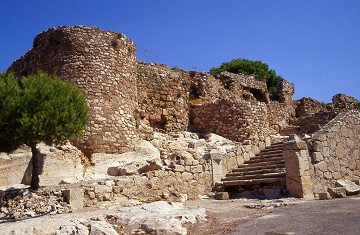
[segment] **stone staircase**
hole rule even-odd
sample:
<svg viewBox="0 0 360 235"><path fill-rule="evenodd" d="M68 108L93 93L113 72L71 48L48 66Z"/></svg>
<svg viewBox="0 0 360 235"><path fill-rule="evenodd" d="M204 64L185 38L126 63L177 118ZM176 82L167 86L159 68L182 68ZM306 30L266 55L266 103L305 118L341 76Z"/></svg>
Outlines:
<svg viewBox="0 0 360 235"><path fill-rule="evenodd" d="M242 186L248 188L252 186L259 187L267 185L277 185L285 187L285 178L286 174L285 169L285 164L283 156L283 151L282 149L283 143L274 143L269 147L257 154L252 158L239 167L226 175L226 177L222 179L222 183L224 187L237 186Z"/></svg>

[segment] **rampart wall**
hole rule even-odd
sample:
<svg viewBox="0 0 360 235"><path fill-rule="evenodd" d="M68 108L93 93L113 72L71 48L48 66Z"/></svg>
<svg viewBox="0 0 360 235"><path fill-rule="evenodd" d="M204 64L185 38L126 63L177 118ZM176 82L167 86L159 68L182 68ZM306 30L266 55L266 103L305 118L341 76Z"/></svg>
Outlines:
<svg viewBox="0 0 360 235"><path fill-rule="evenodd" d="M135 55L136 49L134 43L122 34L109 31L105 31L92 27L66 27L52 28L40 34L35 38L32 49L22 57L13 63L9 70L20 76L35 73L40 70L55 74L66 80L71 80L83 90L85 91L90 109L90 121L87 126L85 135L76 145L84 152L88 154L95 152L123 152L128 150L137 135L134 111L137 105L136 78L136 62Z"/></svg>
<svg viewBox="0 0 360 235"><path fill-rule="evenodd" d="M9 70L14 72L19 76L35 73L39 70L59 75L63 79L72 81L85 91L90 109L90 120L83 138L74 144L89 156L95 152L120 153L128 151L135 140L144 136L151 136L152 128L156 128L166 132L190 130L216 133L238 141L251 140L255 143L260 143L271 134L277 133L290 125L304 125L313 120L314 114L321 111L321 104L307 101L295 103L291 100L295 86L282 78L278 85L278 92L269 96L265 82L255 80L253 76L238 75L224 72L215 77L207 73L188 71L153 63L136 62L135 53L136 49L134 43L121 34L92 27L77 26L53 28L41 33L35 38L33 48L22 57L13 63ZM338 103L346 103L348 99L340 98ZM325 116L326 122L334 116ZM323 121L324 116L315 117Z"/></svg>
<svg viewBox="0 0 360 235"><path fill-rule="evenodd" d="M220 101L199 106L192 107L191 112L191 118L194 126L198 129L205 132L213 132L235 141L242 142L246 140L252 140L255 145L259 144L259 142L265 143L265 139L272 134L269 126L267 110L266 104L262 102L253 103L244 101L242 102L234 102L223 100Z"/></svg>

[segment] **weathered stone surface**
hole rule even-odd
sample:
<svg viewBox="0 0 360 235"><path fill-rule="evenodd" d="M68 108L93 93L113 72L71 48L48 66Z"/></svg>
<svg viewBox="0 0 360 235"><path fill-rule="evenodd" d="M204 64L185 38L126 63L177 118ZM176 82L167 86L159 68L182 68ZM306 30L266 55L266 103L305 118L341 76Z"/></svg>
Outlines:
<svg viewBox="0 0 360 235"><path fill-rule="evenodd" d="M90 227L90 235L118 235L118 234L114 228L109 223L102 221L90 221L88 226Z"/></svg>
<svg viewBox="0 0 360 235"><path fill-rule="evenodd" d="M331 199L331 197L329 193L327 192L323 192L318 194L319 198L319 200L326 200Z"/></svg>
<svg viewBox="0 0 360 235"><path fill-rule="evenodd" d="M63 191L63 194L66 201L74 210L78 210L83 209L84 205L84 194L83 189L79 188L74 188L76 189L67 189Z"/></svg>
<svg viewBox="0 0 360 235"><path fill-rule="evenodd" d="M227 200L229 199L229 195L228 192L216 192L214 198L217 200Z"/></svg>
<svg viewBox="0 0 360 235"><path fill-rule="evenodd" d="M0 152L0 188L2 187L6 188L16 184L25 184L29 185L31 182L31 177L32 167L31 160L32 156L31 149L26 146L22 146L17 150L12 153L4 153Z"/></svg>
<svg viewBox="0 0 360 235"><path fill-rule="evenodd" d="M134 151L128 152L121 154L110 154L96 153L91 156L91 160L92 166L88 168L86 174L86 178L105 178L109 175L114 176L137 174L144 172L144 170L159 169L162 165L159 150L153 146L150 142L146 141L141 141L135 146Z"/></svg>
<svg viewBox="0 0 360 235"><path fill-rule="evenodd" d="M335 188L328 188L328 191L331 197L334 198L342 198L346 197L346 189L343 187L337 187Z"/></svg>
<svg viewBox="0 0 360 235"><path fill-rule="evenodd" d="M135 207L121 209L119 214L113 215L117 220L119 222L126 224L141 224L141 228L148 233L161 234L187 234L187 230L181 225L187 223L196 223L196 221L204 221L206 214L203 208L187 210L182 203L170 203L162 201L152 203L143 205Z"/></svg>
<svg viewBox="0 0 360 235"><path fill-rule="evenodd" d="M360 193L360 186L349 180L337 180L336 182L336 186L345 188L346 192L346 195L355 195Z"/></svg>
<svg viewBox="0 0 360 235"><path fill-rule="evenodd" d="M69 144L62 146L55 147L42 144L37 144L37 156L39 164L39 168L42 169L39 176L40 182L39 181L40 186L51 186L66 182L77 182L83 179L83 166L81 162L84 156L77 148Z"/></svg>

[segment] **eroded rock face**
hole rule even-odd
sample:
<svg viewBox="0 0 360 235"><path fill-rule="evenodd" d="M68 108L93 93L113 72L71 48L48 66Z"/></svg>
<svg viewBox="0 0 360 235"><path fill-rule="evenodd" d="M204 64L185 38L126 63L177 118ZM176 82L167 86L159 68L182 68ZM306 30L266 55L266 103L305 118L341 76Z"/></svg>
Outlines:
<svg viewBox="0 0 360 235"><path fill-rule="evenodd" d="M19 184L31 184L31 178L32 166L31 161L32 155L31 150L28 146L23 146L11 153L0 152L0 188L4 187L8 187L12 185Z"/></svg>
<svg viewBox="0 0 360 235"><path fill-rule="evenodd" d="M91 162L92 166L89 167L86 173L86 178L90 179L101 178L105 178L110 175L111 176L121 176L137 174L145 172L146 170L157 169L161 168L162 162L161 164L160 154L159 150L153 146L150 142L144 140L140 142L135 146L133 151L128 152L121 154L114 154L96 153L91 156Z"/></svg>
<svg viewBox="0 0 360 235"><path fill-rule="evenodd" d="M84 160L84 156L82 152L75 147L68 143L67 145L54 147L43 144L37 145L37 155L38 161L40 165L41 173L39 176L40 182L39 181L40 186L51 186L60 184L75 183L83 179L83 175L84 167L81 160Z"/></svg>

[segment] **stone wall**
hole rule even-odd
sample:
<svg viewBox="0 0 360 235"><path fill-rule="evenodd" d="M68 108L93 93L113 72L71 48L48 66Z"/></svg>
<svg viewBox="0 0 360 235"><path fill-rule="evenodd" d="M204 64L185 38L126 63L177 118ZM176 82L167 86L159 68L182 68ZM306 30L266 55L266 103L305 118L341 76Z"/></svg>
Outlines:
<svg viewBox="0 0 360 235"><path fill-rule="evenodd" d="M59 75L63 79L72 81L85 91L90 109L90 120L83 138L73 143L88 156L95 152L114 153L121 153L129 150L138 137L149 139L152 133L151 128L146 128L147 122L151 127L160 129L168 132L192 129L190 117L192 106L209 105L224 100L228 102L244 102L259 103L259 105L240 105L254 110L247 112L239 119L254 123L269 122L274 131L286 125L288 118L283 112L271 111L267 121L263 117L266 112L260 103L271 104L265 81L256 81L253 76L238 75L225 72L215 77L207 73L187 71L153 63L144 63L136 61L135 54L136 49L134 43L122 34L109 31L103 31L94 27L74 26L53 28L41 33L35 38L32 49L22 57L13 63L8 70L14 72L19 76L32 74L40 70ZM282 79L279 84L280 92L277 96L281 97L281 103L290 103L294 85ZM260 133L261 140L267 133L268 124L263 125L247 125L247 128L266 128L255 132ZM214 128L207 129L202 126L201 130L209 132ZM233 140L243 140L237 137ZM234 133L226 136L233 137ZM268 110L279 110L272 108Z"/></svg>
<svg viewBox="0 0 360 235"><path fill-rule="evenodd" d="M286 128L290 125L291 121L294 120L295 116L295 111L294 106L291 102L286 103L272 102L267 105L268 118L270 127L277 133Z"/></svg>
<svg viewBox="0 0 360 235"><path fill-rule="evenodd" d="M137 72L138 96L140 113L140 117L148 120L151 126L160 129L167 131L183 131L188 129L189 123L189 105L196 103L203 103L214 99L219 96L220 83L214 77L209 74L200 72L186 71L175 68L170 68L165 65L150 63L152 64L138 62Z"/></svg>
<svg viewBox="0 0 360 235"><path fill-rule="evenodd" d="M350 180L360 180L360 112L356 111L349 111L351 112L341 113L333 119L320 130L314 133L311 137L301 140L297 137L289 142L285 143L284 152L285 163L286 167L287 187L291 194L295 196L303 197L303 195L310 195L312 191L316 197L322 193L326 193L329 188L335 187L336 181L341 179Z"/></svg>
<svg viewBox="0 0 360 235"><path fill-rule="evenodd" d="M252 140L254 145L258 145L260 143L265 143L265 140L272 132L269 127L267 108L266 104L262 102L253 103L244 101L242 102L234 102L223 100L222 101L192 107L191 112L191 117L193 125L200 131L216 133L229 139L240 142L247 140Z"/></svg>
<svg viewBox="0 0 360 235"><path fill-rule="evenodd" d="M332 120L320 130L313 135L309 143L309 150L312 166L312 176L314 187L314 192L317 193L326 192L327 188L336 186L335 185L336 180L343 179L353 180L360 179L360 114L357 110L352 112L342 113Z"/></svg>
<svg viewBox="0 0 360 235"><path fill-rule="evenodd" d="M135 46L133 42L122 34L109 31L103 31L94 27L74 26L76 27L66 27L52 28L40 34L35 38L32 49L22 57L13 63L9 70L14 72L19 76L35 73L40 70L55 74L66 80L70 80L86 92L88 102L90 109L90 122L87 126L85 136L75 145L88 155L94 152L125 152L136 137L136 126L134 114L137 102L136 95L136 71Z"/></svg>

